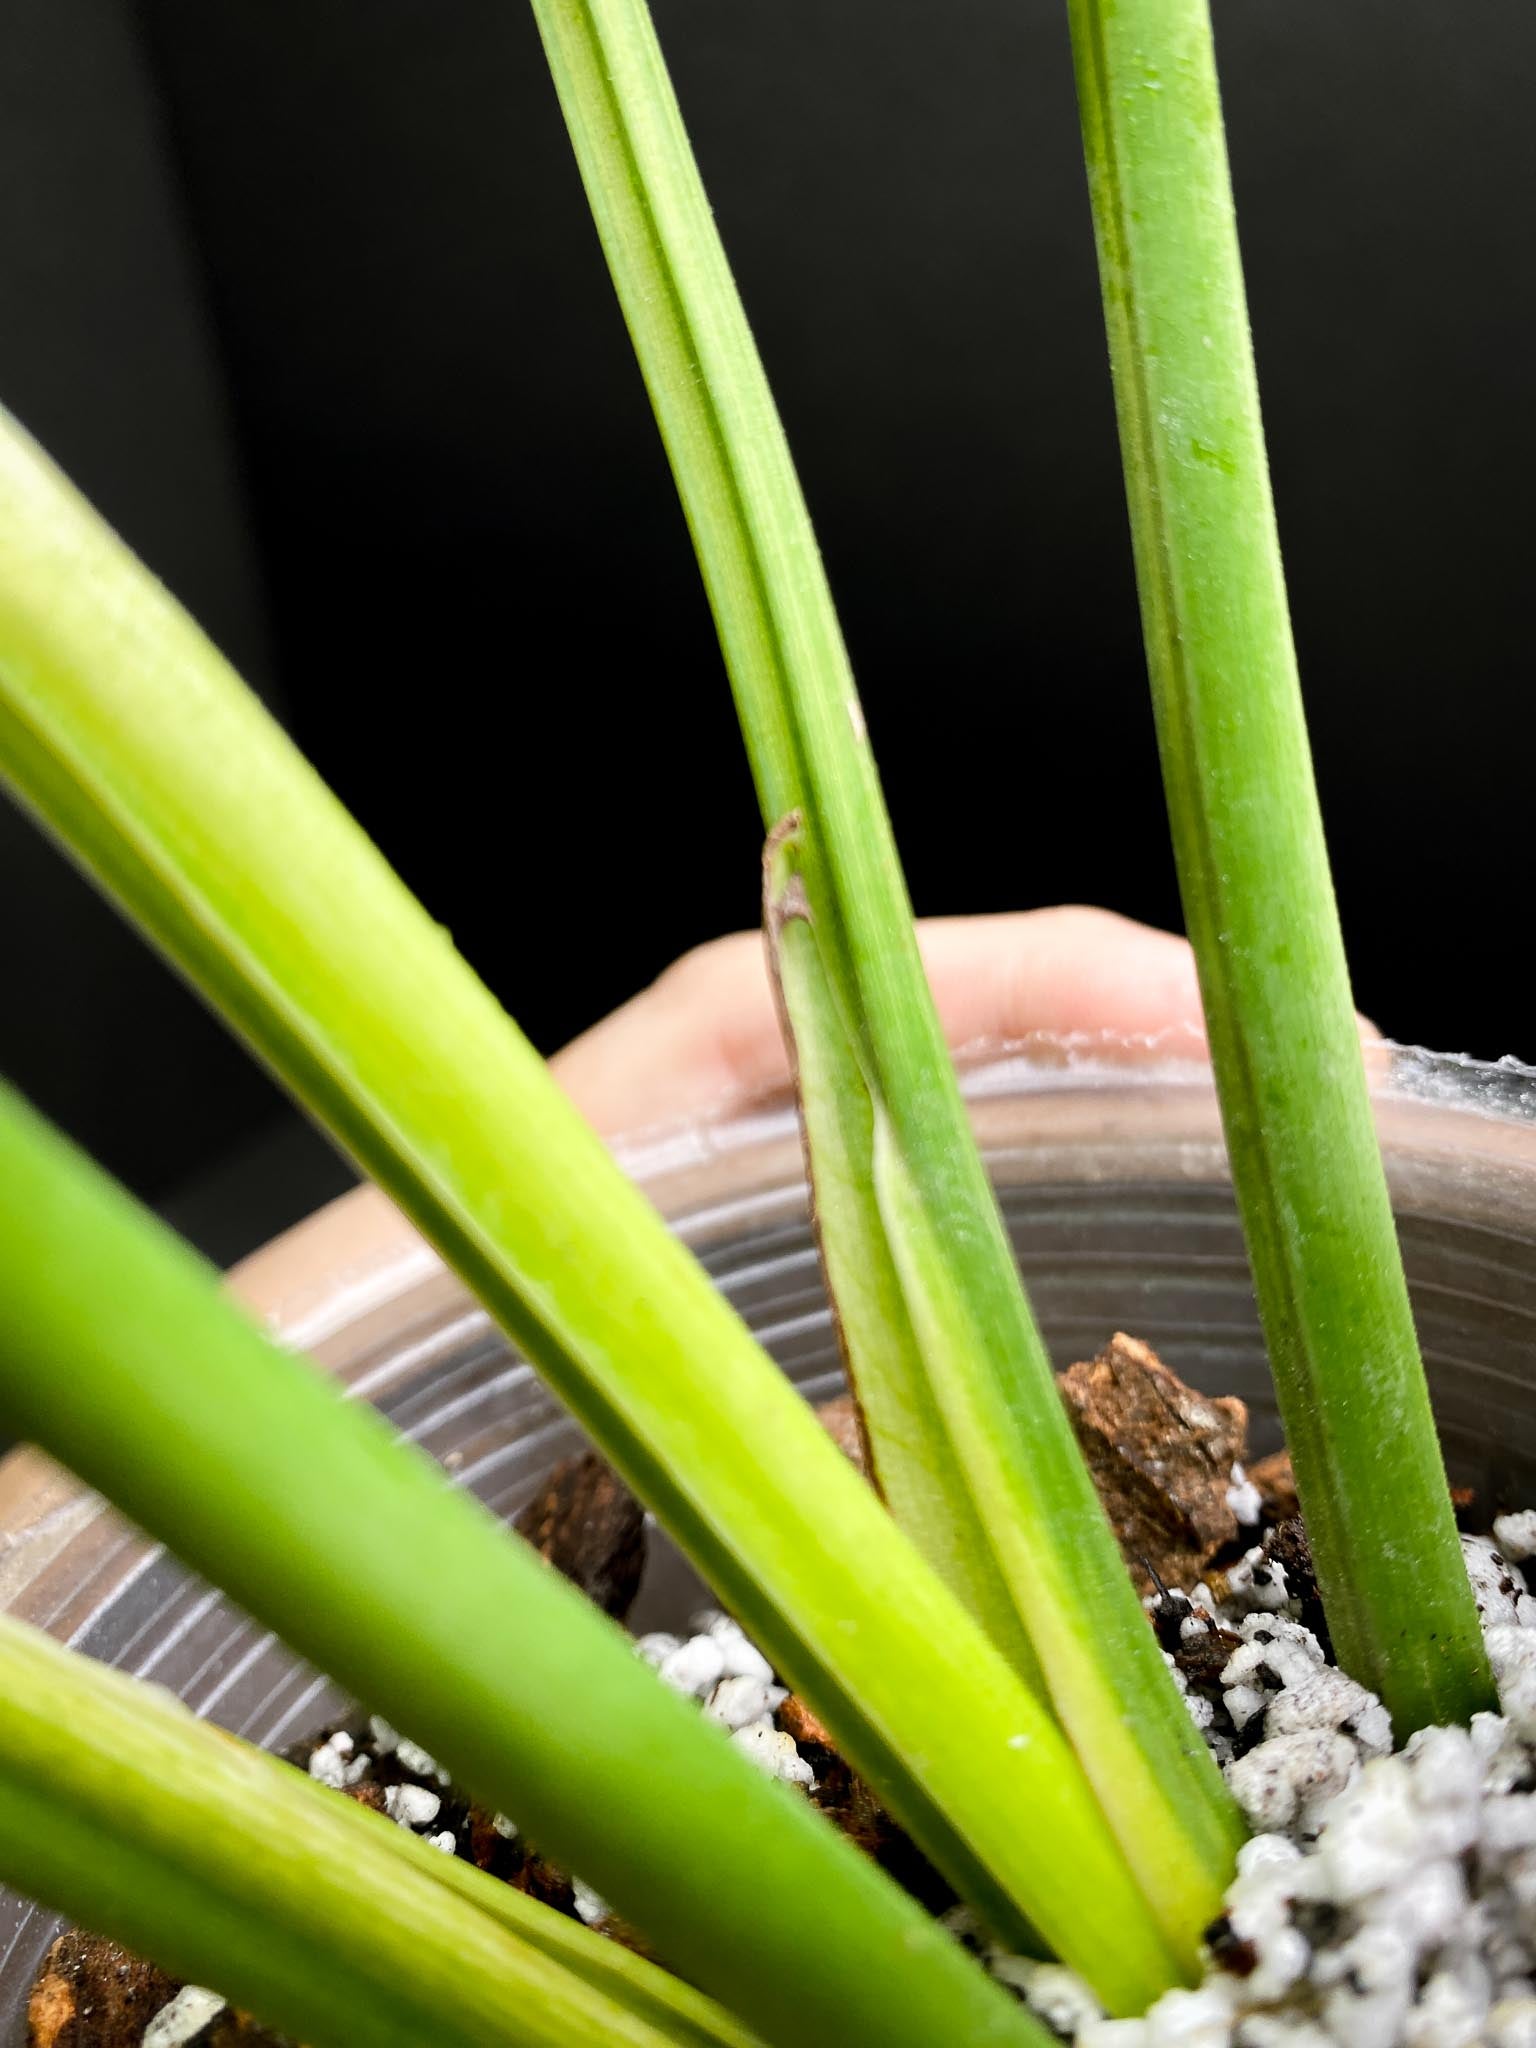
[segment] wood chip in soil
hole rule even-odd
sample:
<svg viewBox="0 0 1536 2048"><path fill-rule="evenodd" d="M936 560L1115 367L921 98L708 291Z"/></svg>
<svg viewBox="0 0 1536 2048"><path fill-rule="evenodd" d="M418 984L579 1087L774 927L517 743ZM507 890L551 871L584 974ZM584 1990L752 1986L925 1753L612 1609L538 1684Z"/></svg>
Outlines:
<svg viewBox="0 0 1536 2048"><path fill-rule="evenodd" d="M646 1550L645 1516L641 1504L612 1467L593 1451L563 1459L549 1474L535 1497L516 1517L514 1526L556 1570L576 1584L596 1605L615 1619L623 1619L635 1599L644 1569Z"/></svg>
<svg viewBox="0 0 1536 2048"><path fill-rule="evenodd" d="M1057 1378L1079 1442L1134 1581L1143 1595L1157 1591L1159 1580L1172 1586L1200 1580L1210 1559L1239 1538L1239 1523L1227 1499L1234 1465L1246 1461L1248 1415L1245 1403L1233 1397L1210 1399L1187 1386L1141 1341L1119 1332L1093 1361L1075 1364Z"/></svg>
<svg viewBox="0 0 1536 2048"><path fill-rule="evenodd" d="M148 2025L182 1988L180 1982L104 1938L71 1929L54 1941L30 1998L28 2010L28 2048L139 2048ZM195 2035L196 2048L291 2048L291 2044L258 2026L254 2021L227 2007Z"/></svg>

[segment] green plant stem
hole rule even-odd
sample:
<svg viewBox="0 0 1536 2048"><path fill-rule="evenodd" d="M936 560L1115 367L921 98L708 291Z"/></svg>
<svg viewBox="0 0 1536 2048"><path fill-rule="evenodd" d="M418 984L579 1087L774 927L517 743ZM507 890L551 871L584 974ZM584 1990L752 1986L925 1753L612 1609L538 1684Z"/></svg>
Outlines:
<svg viewBox="0 0 1536 2048"><path fill-rule="evenodd" d="M0 1877L158 1960L188 1981L211 1985L273 2026L320 2048L416 2048L427 2039L446 2048L753 2048L754 2038L700 1995L576 1925L203 1722L159 1694L0 1617Z"/></svg>
<svg viewBox="0 0 1536 2048"><path fill-rule="evenodd" d="M946 1934L796 1794L770 1780L635 1656L628 1638L426 1458L307 1363L280 1352L219 1293L213 1273L10 1096L0 1090L0 1400L14 1421L301 1651L451 1765L459 1779L653 1935L662 1953L774 2041L873 2039L921 2043L962 2009L982 2040L1028 2043L1034 2036ZM888 1954L878 1973L846 1967L869 1944Z"/></svg>
<svg viewBox="0 0 1536 2048"><path fill-rule="evenodd" d="M1173 837L1241 1212L1284 1423L1334 1642L1343 1665L1387 1703L1399 1735L1493 1705L1493 1691L1448 1498L1370 1106L1306 736L1265 453L1206 0L1068 0L1145 635Z"/></svg>
<svg viewBox="0 0 1536 2048"><path fill-rule="evenodd" d="M1035 1700L849 1467L771 1361L613 1162L483 986L212 648L14 426L0 436L0 761L19 791L435 1243L539 1368L932 1859L1007 1939L1031 1925L1119 2011L1140 2009L1174 1968L1071 1752ZM87 1400L66 1419L58 1388L32 1387L30 1425L58 1454L184 1551L249 1605L272 1593L272 1624L296 1643L315 1612L290 1582L279 1599L260 1568L267 1521L231 1515L232 1481L194 1518L153 1433L133 1459ZM344 1670L330 1636L302 1646L514 1812L462 1722L461 1685L375 1617L344 1639L358 1663ZM713 1989L763 1944L712 1940L678 1888L604 1867L589 1829L607 1803L585 1803L543 1836L697 1981ZM835 2006L847 1989L764 1960L733 2005L770 2037L789 2004L802 2037L823 1994ZM286 1499L288 1564L327 1576L295 1538L311 1505L303 1491ZM522 1664L495 1636L490 1599L478 1632L496 1652L496 1684L516 1685ZM915 1935L901 1962L940 1986L948 1967ZM82 1286L74 1340L113 1360ZM721 1910L755 1910L756 1887L721 1877ZM280 1408L267 1423L274 1460L299 1434ZM478 1693L487 1738L503 1717L493 1684ZM422 1697L418 1712L392 1709L383 1678ZM549 1743L577 1740L551 1692ZM165 1400L186 1401L178 1352ZM183 1434L184 1462L195 1473L196 1428ZM549 1783L574 1800L570 1764ZM123 1428L142 1411L123 1387ZM317 1467L316 1499L335 1496Z"/></svg>
<svg viewBox="0 0 1536 2048"><path fill-rule="evenodd" d="M939 1412L881 1208L874 1165L877 1110L822 959L794 863L795 825L771 835L765 855L764 925L785 1036L794 1061L813 1217L842 1349L855 1368L858 1405L876 1479L892 1512L1036 1691L1045 1697L1046 1685L997 1563L993 1545Z"/></svg>
<svg viewBox="0 0 1536 2048"><path fill-rule="evenodd" d="M760 2048L760 2037L750 2032L722 2006L666 1970L561 1911L545 1905L460 1858L434 1849L407 1829L396 1827L389 1846L505 1930L663 2034L677 2048Z"/></svg>
<svg viewBox="0 0 1536 2048"><path fill-rule="evenodd" d="M1216 1911L1242 1829L1219 1777L1170 1680L1079 1455L972 1136L916 946L907 895L837 620L784 436L685 135L644 0L533 0L591 206L672 464L726 657L767 825L796 817L795 854L824 985L847 1046L817 1045L828 1013L793 983L784 992L803 1073L855 1057L881 1118L906 1199L878 1220L888 1244L880 1291L935 1273L927 1253L905 1256L895 1238L916 1228L943 1264L944 1311L907 1303L904 1328L922 1319L927 1399L914 1403L907 1373L883 1396L873 1382L899 1359L876 1343L854 1353L863 1317L844 1317L855 1380L864 1389L876 1471L893 1505L1020 1669L1039 1674L1183 1967L1194 1968L1201 1930ZM817 1176L818 1221L831 1272L867 1264L871 1213L837 1200L836 1186L873 1186L870 1142L845 1125L836 1142L856 1149ZM991 1555L955 1572L980 1530Z"/></svg>

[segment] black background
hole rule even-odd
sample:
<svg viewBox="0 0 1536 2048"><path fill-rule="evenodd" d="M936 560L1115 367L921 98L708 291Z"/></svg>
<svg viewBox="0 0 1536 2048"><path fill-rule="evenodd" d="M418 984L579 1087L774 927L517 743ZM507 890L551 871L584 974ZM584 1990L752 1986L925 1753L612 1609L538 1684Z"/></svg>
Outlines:
<svg viewBox="0 0 1536 2048"><path fill-rule="evenodd" d="M0 391L245 669L539 1044L552 1049L699 939L753 921L758 822L688 544L521 0L9 0L0 88ZM818 520L920 910L973 910L1077 899L1177 924L1145 692L1060 0L658 0L661 33ZM1486 1054L1536 1052L1523 963L1533 740L1529 631L1536 17L1527 0L1215 0L1239 208L1304 678L1359 1000L1395 1036ZM313 1147L289 1143L273 1091L17 817L0 812L0 1066L111 1165L226 1255L303 1208L336 1178ZM238 1213L210 1223L206 1191L221 1168Z"/></svg>

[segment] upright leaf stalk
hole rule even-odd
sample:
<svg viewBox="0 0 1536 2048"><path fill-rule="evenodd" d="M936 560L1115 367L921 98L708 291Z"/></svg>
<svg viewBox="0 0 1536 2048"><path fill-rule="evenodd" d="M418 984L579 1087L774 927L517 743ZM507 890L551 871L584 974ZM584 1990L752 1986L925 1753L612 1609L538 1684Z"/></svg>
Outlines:
<svg viewBox="0 0 1536 2048"><path fill-rule="evenodd" d="M1399 1735L1493 1705L1493 1690L1453 1520L1373 1122L1305 730L1264 443L1206 0L1069 0L1084 140L1157 731L1186 918L1195 950L1233 1173L1282 1414L1332 1634L1342 1664L1387 1703Z"/></svg>

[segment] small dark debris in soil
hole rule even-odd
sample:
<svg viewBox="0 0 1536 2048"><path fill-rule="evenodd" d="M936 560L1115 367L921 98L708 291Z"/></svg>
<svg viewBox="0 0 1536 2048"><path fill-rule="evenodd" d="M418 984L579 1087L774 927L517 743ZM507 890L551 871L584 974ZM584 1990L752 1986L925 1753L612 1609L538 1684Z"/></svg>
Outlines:
<svg viewBox="0 0 1536 2048"><path fill-rule="evenodd" d="M517 1516L514 1525L543 1557L613 1618L623 1619L635 1599L644 1569L646 1549L645 1520L642 1505L605 1460L590 1452L565 1459L554 1467L534 1500Z"/></svg>
<svg viewBox="0 0 1536 2048"><path fill-rule="evenodd" d="M1300 1619L1316 1636L1326 1655L1332 1658L1332 1647L1309 1542L1303 1521L1297 1514L1267 1532L1263 1545L1264 1560L1284 1567L1286 1594L1300 1603Z"/></svg>
<svg viewBox="0 0 1536 2048"><path fill-rule="evenodd" d="M936 1915L956 1903L954 1892L880 1804L866 1783L853 1771L837 1749L823 1723L805 1703L792 1694L779 1706L774 1723L792 1738L817 1777L812 1800L853 1843L883 1867L905 1889Z"/></svg>
<svg viewBox="0 0 1536 2048"><path fill-rule="evenodd" d="M1282 1567L1286 1596L1300 1603L1300 1621L1314 1633L1330 1658L1332 1649L1306 1528L1299 1515L1295 1515L1264 1530L1259 1547L1261 1556L1253 1571L1254 1582L1263 1585L1266 1568ZM1224 1555L1211 1563L1204 1576L1218 1605L1229 1597L1229 1583L1225 1567L1247 1557L1253 1546L1249 1544L1235 1556Z"/></svg>
<svg viewBox="0 0 1536 2048"><path fill-rule="evenodd" d="M661 1964L661 1959L640 1930L611 1911L595 1924L595 1930L624 1949L650 1962Z"/></svg>
<svg viewBox="0 0 1536 2048"><path fill-rule="evenodd" d="M1180 1591L1161 1590L1149 1613L1161 1647L1170 1654L1192 1688L1218 1687L1222 1671L1243 1640L1238 1634L1212 1623L1200 1632L1185 1636L1184 1624L1194 1612L1189 1598Z"/></svg>
<svg viewBox="0 0 1536 2048"><path fill-rule="evenodd" d="M1282 1449L1247 1466L1247 1477L1258 1492L1262 1503L1264 1519L1267 1523L1281 1523L1299 1515L1299 1502L1289 1450Z"/></svg>
<svg viewBox="0 0 1536 2048"><path fill-rule="evenodd" d="M540 1903L551 1907L571 1917L575 1916L575 1900L573 1882L569 1875L547 1859L535 1852L529 1852L524 1856L516 1870L508 1880L514 1888Z"/></svg>
<svg viewBox="0 0 1536 2048"><path fill-rule="evenodd" d="M1226 1916L1222 1914L1207 1929L1205 1935L1206 1945L1214 1962L1234 1976L1249 1977L1259 1962L1258 1952L1253 1942L1237 1934Z"/></svg>

